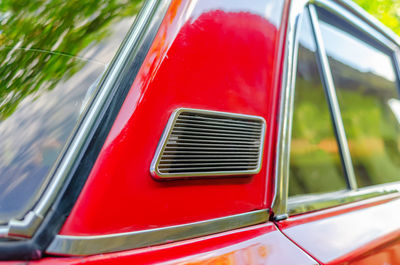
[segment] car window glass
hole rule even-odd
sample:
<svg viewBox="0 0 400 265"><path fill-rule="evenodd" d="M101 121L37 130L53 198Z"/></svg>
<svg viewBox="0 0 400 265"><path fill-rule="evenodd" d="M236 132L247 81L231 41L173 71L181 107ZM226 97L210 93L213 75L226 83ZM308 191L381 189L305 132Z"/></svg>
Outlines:
<svg viewBox="0 0 400 265"><path fill-rule="evenodd" d="M333 77L341 113L357 181L359 187L396 181L400 181L400 126L395 114L398 98L398 92L396 76L391 56L356 36L320 20L320 26ZM347 28L342 24L340 28Z"/></svg>
<svg viewBox="0 0 400 265"><path fill-rule="evenodd" d="M346 189L347 185L343 172L337 143L324 90L317 65L316 52L316 47L312 31L308 14L304 14L299 37L297 72L295 88L294 108L292 130L292 136L290 156L289 196L336 191Z"/></svg>
<svg viewBox="0 0 400 265"><path fill-rule="evenodd" d="M22 4L17 1L3 1L0 6L0 140L0 224L5 224L12 219L21 219L34 205L50 180L52 169L76 126L80 117L91 98L101 77L127 33L144 0L126 1L122 0L110 1L84 0L79 3L72 1L48 0L50 1L26 1Z"/></svg>

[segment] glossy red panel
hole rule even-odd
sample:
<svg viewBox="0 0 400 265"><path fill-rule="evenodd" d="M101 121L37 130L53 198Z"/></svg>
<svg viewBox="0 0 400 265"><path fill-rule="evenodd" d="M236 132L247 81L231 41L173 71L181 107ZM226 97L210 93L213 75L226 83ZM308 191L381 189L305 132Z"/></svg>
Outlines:
<svg viewBox="0 0 400 265"><path fill-rule="evenodd" d="M47 258L29 264L91 264L95 265L106 264L130 264L186 264L228 264L232 265L255 264L259 265L263 264L270 265L305 265L318 264L297 247L278 231L273 224L269 223L244 229L229 232L197 239L142 249L82 258Z"/></svg>
<svg viewBox="0 0 400 265"><path fill-rule="evenodd" d="M400 264L400 217L398 210L400 206L400 201L398 194L385 197L372 199L359 203L351 204L331 209L290 218L279 223L282 232L311 255L323 264L350 264L354 265L375 264Z"/></svg>
<svg viewBox="0 0 400 265"><path fill-rule="evenodd" d="M272 171L275 137L278 90L280 49L281 24L284 1L240 1L216 0L184 1L177 0L172 3L153 44L126 99L84 188L74 208L61 231L65 235L89 235L139 230L191 222L246 212L268 207L266 187L272 185L268 177ZM151 177L149 168L162 132L172 112L179 107L206 109L262 116L267 121L267 131L262 170L255 176L214 178L195 180L157 181Z"/></svg>

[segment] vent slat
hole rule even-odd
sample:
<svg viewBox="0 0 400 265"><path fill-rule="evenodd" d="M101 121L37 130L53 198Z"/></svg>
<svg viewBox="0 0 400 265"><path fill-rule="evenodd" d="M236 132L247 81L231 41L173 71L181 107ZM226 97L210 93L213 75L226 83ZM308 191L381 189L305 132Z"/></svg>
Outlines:
<svg viewBox="0 0 400 265"><path fill-rule="evenodd" d="M227 157L226 154L208 154L210 153L202 154L188 154L182 153L184 154L171 154L173 155L167 154L163 155L163 158L172 158L180 159L181 157L197 159L195 158L202 158L206 157L221 158L221 157L225 158ZM238 154L234 154L230 153L229 156L231 158L251 158L256 157L258 156L250 155ZM163 161L162 159L160 162Z"/></svg>
<svg viewBox="0 0 400 265"><path fill-rule="evenodd" d="M254 142L247 144L226 143L204 143L206 142L198 143L190 142L192 143L186 143L179 141L169 141L167 145L167 147L180 146L195 146L208 147L206 146L213 147L232 147L232 148L236 147L243 148L247 148L257 146L259 146L259 142Z"/></svg>
<svg viewBox="0 0 400 265"><path fill-rule="evenodd" d="M231 166L244 165L248 165L253 166L257 164L257 162L248 163L244 162L230 163L225 163L217 162L219 163L214 162L216 163L195 163L191 164L185 163L179 163L161 164L158 166L161 168L165 168L165 167L169 168L173 168L182 166L193 167L208 166L213 165L217 166L221 164L224 166Z"/></svg>
<svg viewBox="0 0 400 265"><path fill-rule="evenodd" d="M178 121L176 122L194 123L197 124L204 124L219 125L223 125L233 127L255 128L258 129L263 125L257 124L256 125L249 123L227 123L223 121L205 120L197 120L193 121L192 119L184 118L180 118L176 120Z"/></svg>
<svg viewBox="0 0 400 265"><path fill-rule="evenodd" d="M177 162L195 162L193 163L200 162L213 162L217 160L213 159L206 159L202 158L198 159L186 159L186 157L183 159L162 159L164 160L160 161L160 165L164 164L162 163ZM246 161L250 162L257 161L257 159L255 158L235 158L233 159L218 159L218 161L229 161L227 162L236 161Z"/></svg>
<svg viewBox="0 0 400 265"><path fill-rule="evenodd" d="M219 175L235 175L255 173L259 171L262 151L263 137L265 126L263 119L255 116L251 116L198 110L182 109L172 116L170 121L171 127L165 131L166 136L163 141L162 146L159 150L158 156L153 160L157 175L161 177L177 177Z"/></svg>
<svg viewBox="0 0 400 265"><path fill-rule="evenodd" d="M167 150L163 152L166 154L174 154L178 153L185 154L215 154L215 151L219 151L218 150L198 151L186 151L188 150L181 151L171 150ZM223 151L216 153L218 154L223 154L227 155L236 154L257 154L258 152L258 150L246 151L237 151L231 150L233 151Z"/></svg>
<svg viewBox="0 0 400 265"><path fill-rule="evenodd" d="M220 136L225 136L230 137L228 136L237 137L242 137L242 139L258 139L261 137L258 135L254 136L245 134L239 134L241 135L235 134L224 133L210 132L191 131L187 131L179 130L177 129L172 132L173 135L176 136L180 134L187 135L187 134L200 135Z"/></svg>
<svg viewBox="0 0 400 265"><path fill-rule="evenodd" d="M176 126L176 130L178 131L178 130L182 131L182 128L185 132L186 131L204 132L227 133L235 135L248 135L259 136L259 132L247 132L229 129L225 129L199 128L193 127L191 126L181 127Z"/></svg>
<svg viewBox="0 0 400 265"><path fill-rule="evenodd" d="M225 169L230 169L228 170L237 169L242 169L246 168L247 171L247 167L245 166L214 166L212 167L195 167L191 168L189 167L180 168L168 169L168 171L175 171L192 170L208 170Z"/></svg>
<svg viewBox="0 0 400 265"><path fill-rule="evenodd" d="M214 150L235 151L235 150L242 151L258 151L258 147L239 147L241 148L235 147L203 147L199 146L185 147L180 146L174 147L170 147L167 145L165 149L167 151L174 150L178 151L183 150L200 150L198 151L206 150L210 150L210 151Z"/></svg>
<svg viewBox="0 0 400 265"><path fill-rule="evenodd" d="M220 136L202 135L192 134L188 134L182 135L184 134L179 135L171 134L170 139L172 139L177 140L175 139L183 140L190 139L188 140L201 141L216 140L223 139L223 140L231 142L235 141L242 141L247 140L244 142L248 142L250 140L259 140L259 137L252 137L248 138L240 137L234 137Z"/></svg>
<svg viewBox="0 0 400 265"><path fill-rule="evenodd" d="M237 141L225 140L221 140L201 139L201 136L200 139L188 139L181 137L180 138L176 137L169 137L171 138L168 142L168 143L173 142L180 142L178 143L184 145L194 143L192 144L203 143L209 143L214 144L212 143L219 144L230 144L247 145L251 144L251 143L259 145L259 140L257 139L256 138L253 142L249 141Z"/></svg>
<svg viewBox="0 0 400 265"><path fill-rule="evenodd" d="M234 130L237 132L253 132L257 133L259 132L259 128L253 128L237 127L233 128L232 126L224 126L205 124L199 124L184 122L177 121L175 124L176 128L184 127L187 128L196 128L215 129L227 130L231 131Z"/></svg>
<svg viewBox="0 0 400 265"><path fill-rule="evenodd" d="M251 121L247 119L242 119L238 118L234 119L223 117L214 117L194 115L187 115L183 113L181 113L177 120L184 117L185 118L187 118L195 120L203 120L216 121L234 124L247 124L258 125L261 123L258 121Z"/></svg>

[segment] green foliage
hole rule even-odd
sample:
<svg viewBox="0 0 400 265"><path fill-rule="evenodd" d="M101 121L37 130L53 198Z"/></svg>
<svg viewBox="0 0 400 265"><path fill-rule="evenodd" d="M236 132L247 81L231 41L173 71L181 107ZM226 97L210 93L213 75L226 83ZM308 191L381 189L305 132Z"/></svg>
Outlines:
<svg viewBox="0 0 400 265"><path fill-rule="evenodd" d="M142 0L41 0L0 0L0 121L5 119L13 113L21 101L30 95L36 94L54 88L58 82L71 76L84 66L84 61L77 60L76 56L81 56L86 49L98 43L108 35L110 24L127 16L131 16L137 13Z"/></svg>
<svg viewBox="0 0 400 265"><path fill-rule="evenodd" d="M396 34L400 35L400 1L396 0L353 0L368 12L374 16L384 24L393 30Z"/></svg>

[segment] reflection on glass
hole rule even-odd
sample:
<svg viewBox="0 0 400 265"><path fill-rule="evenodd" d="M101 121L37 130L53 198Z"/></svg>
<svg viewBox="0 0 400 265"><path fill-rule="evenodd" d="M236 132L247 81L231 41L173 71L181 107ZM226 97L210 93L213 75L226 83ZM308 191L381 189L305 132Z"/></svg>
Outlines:
<svg viewBox="0 0 400 265"><path fill-rule="evenodd" d="M310 26L310 22L308 16L304 16L300 34L297 73L295 88L295 92L290 163L289 196L335 191L346 189L346 182L342 172L341 161L335 136L328 106L318 69L315 52L316 49Z"/></svg>
<svg viewBox="0 0 400 265"><path fill-rule="evenodd" d="M387 103L391 109L393 113L397 119L400 125L400 100L398 99L391 98L393 99L389 99Z"/></svg>
<svg viewBox="0 0 400 265"><path fill-rule="evenodd" d="M358 184L360 187L396 181L400 181L400 127L392 110L389 103L398 97L394 67L390 56L367 43L356 38L350 34L321 21L321 29L327 52L340 107Z"/></svg>
<svg viewBox="0 0 400 265"><path fill-rule="evenodd" d="M4 222L25 212L27 206L31 204L36 194L46 182L46 176L53 165L73 128L81 112L85 97L89 95L97 80L104 70L104 65L96 63L89 63L69 79L57 82L52 90L46 90L26 96L21 100L11 114L3 115L3 119L0 123L0 134L1 138L0 147L0 220ZM52 63L64 60L80 60L69 57L52 55ZM41 57L37 54L26 56ZM27 85L27 81L20 86Z"/></svg>
<svg viewBox="0 0 400 265"><path fill-rule="evenodd" d="M127 1L123 0L94 0L68 1L56 0L40 1L2 1L0 5L0 175L0 224L6 223L12 218L21 218L35 203L41 192L49 181L47 176L75 126L107 64L111 61L144 0Z"/></svg>
<svg viewBox="0 0 400 265"><path fill-rule="evenodd" d="M237 0L203 0L196 2L196 8L193 10L192 17L197 19L203 13L206 11L215 10L222 10L227 13L234 13L243 12L255 14L259 15L268 19L268 21L274 25L274 26L279 27L282 19L282 12L279 12L279 10L283 10L284 0L252 0L250 5L247 1Z"/></svg>

